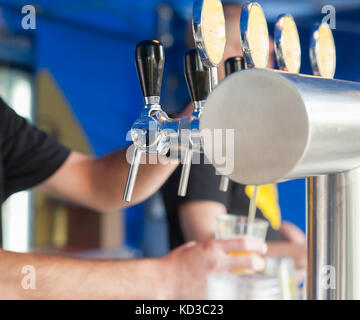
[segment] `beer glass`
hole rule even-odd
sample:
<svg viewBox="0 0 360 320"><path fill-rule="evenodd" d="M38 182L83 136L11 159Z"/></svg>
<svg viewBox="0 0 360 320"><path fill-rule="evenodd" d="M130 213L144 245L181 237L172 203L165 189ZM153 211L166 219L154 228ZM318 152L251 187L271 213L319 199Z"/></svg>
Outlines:
<svg viewBox="0 0 360 320"><path fill-rule="evenodd" d="M256 239L260 241L265 242L267 232L269 224L266 220L259 219L255 219L250 221L247 217L230 214L226 214L221 216L217 217L216 224L215 238L224 240L233 239L244 237L249 238ZM240 251L238 252L229 252L230 255L234 256L251 254L251 252ZM254 273L250 270L236 269L231 272L242 273Z"/></svg>
<svg viewBox="0 0 360 320"><path fill-rule="evenodd" d="M209 276L207 282L207 289L206 296L208 300L282 300L281 284L279 278L262 274L251 274L253 275L245 274L224 273L220 274L214 274Z"/></svg>
<svg viewBox="0 0 360 320"><path fill-rule="evenodd" d="M290 257L277 257L273 256L271 257L267 257L266 260L264 274L271 276L278 277L280 280L282 291L282 296L284 300L299 300L299 291L296 283L295 268L294 260Z"/></svg>

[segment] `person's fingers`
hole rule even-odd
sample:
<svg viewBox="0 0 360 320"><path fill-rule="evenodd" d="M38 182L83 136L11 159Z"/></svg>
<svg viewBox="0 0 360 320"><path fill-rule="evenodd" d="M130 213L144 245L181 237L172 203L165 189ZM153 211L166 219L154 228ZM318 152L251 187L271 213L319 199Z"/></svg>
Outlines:
<svg viewBox="0 0 360 320"><path fill-rule="evenodd" d="M236 270L248 270L257 271L255 272L263 271L265 267L265 260L260 255L252 253L253 254L248 254L233 256L229 255L227 259L226 260L226 267L227 271Z"/></svg>
<svg viewBox="0 0 360 320"><path fill-rule="evenodd" d="M222 249L223 250L228 253L231 252L252 252L257 253L263 255L265 255L267 251L267 246L265 242L255 239L243 237L239 238L226 240L216 240L216 242Z"/></svg>
<svg viewBox="0 0 360 320"><path fill-rule="evenodd" d="M283 222L280 232L284 240L294 243L299 244L305 244L306 242L306 237L303 231L299 228L293 224L289 222Z"/></svg>
<svg viewBox="0 0 360 320"><path fill-rule="evenodd" d="M198 243L194 241L189 241L191 242L188 242L177 248L176 250L181 251L189 249L196 246Z"/></svg>

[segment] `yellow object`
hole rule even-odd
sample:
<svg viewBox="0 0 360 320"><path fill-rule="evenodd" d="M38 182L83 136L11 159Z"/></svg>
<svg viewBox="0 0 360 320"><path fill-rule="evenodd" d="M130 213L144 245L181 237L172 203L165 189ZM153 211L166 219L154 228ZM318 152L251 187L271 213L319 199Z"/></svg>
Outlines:
<svg viewBox="0 0 360 320"><path fill-rule="evenodd" d="M257 202L257 206L262 212L264 216L270 223L273 229L279 230L281 226L281 215L280 208L278 202L278 197L277 186L273 184L267 185L259 186ZM245 186L245 193L251 200L254 190L254 186Z"/></svg>
<svg viewBox="0 0 360 320"><path fill-rule="evenodd" d="M233 269L229 272L241 274L254 274L255 272L254 270L240 269ZM244 252L229 252L230 257L231 256L235 256L250 255L251 253L252 252L248 252L242 251Z"/></svg>
<svg viewBox="0 0 360 320"><path fill-rule="evenodd" d="M48 70L42 68L36 76L36 91L37 101L36 105L37 125L43 130L71 149L87 154L91 154L91 147L88 141L85 133L75 116L70 105L66 99L56 81ZM36 246L51 246L62 247L67 244L68 234L68 226L67 213L65 209L59 201L39 190L36 190L35 200L36 214L34 223L35 233L35 237L34 241Z"/></svg>

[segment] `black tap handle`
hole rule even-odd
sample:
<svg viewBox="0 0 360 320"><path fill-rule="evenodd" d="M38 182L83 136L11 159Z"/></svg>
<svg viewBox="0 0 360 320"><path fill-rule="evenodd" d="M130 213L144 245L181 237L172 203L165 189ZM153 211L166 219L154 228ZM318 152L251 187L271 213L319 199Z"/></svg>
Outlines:
<svg viewBox="0 0 360 320"><path fill-rule="evenodd" d="M141 42L137 44L135 51L135 58L136 66L139 78L141 84L142 92L144 97L156 96L160 96L162 80L164 68L165 59L164 48L160 42L156 40L147 40Z"/></svg>
<svg viewBox="0 0 360 320"><path fill-rule="evenodd" d="M196 49L192 49L187 51L184 57L184 67L185 75L191 98L193 102L198 101L206 100L208 96L210 90L208 69L204 66L198 53Z"/></svg>
<svg viewBox="0 0 360 320"><path fill-rule="evenodd" d="M225 65L225 72L226 76L228 76L233 73L245 69L245 62L243 57L237 56L236 57L232 57L226 60Z"/></svg>

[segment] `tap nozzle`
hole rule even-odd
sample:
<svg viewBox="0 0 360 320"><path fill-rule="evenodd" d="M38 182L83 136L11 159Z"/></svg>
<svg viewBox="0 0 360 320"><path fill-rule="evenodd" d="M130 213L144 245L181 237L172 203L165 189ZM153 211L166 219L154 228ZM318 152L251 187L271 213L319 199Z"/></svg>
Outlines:
<svg viewBox="0 0 360 320"><path fill-rule="evenodd" d="M158 149L158 145L160 145L161 136L160 132L161 125L160 121L168 116L162 110L160 104L160 99L161 87L165 61L165 57L163 45L158 40L146 40L137 44L135 51L135 61L138 75L144 100L144 107L140 117L135 122L131 130L131 135L135 148L128 176L123 199L127 202L131 201L141 157L142 153L146 152L150 152L154 146L157 153Z"/></svg>

